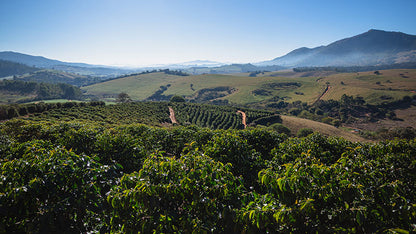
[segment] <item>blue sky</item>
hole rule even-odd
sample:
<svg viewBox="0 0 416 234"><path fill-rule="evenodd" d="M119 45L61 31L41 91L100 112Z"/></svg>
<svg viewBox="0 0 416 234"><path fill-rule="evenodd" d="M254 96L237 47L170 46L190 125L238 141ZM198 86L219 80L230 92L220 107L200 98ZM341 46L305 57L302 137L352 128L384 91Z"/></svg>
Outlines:
<svg viewBox="0 0 416 234"><path fill-rule="evenodd" d="M172 63L196 60L207 60L244 63L268 60L281 56L299 47L314 47L328 44L334 41L366 32L370 29L379 29L389 31L399 31L410 34L416 35L416 0L369 0L351 1L335 0L328 1L310 0L263 0L251 1L241 0L74 0L0 0L0 51L14 51L66 61L111 65L143 65Z"/></svg>

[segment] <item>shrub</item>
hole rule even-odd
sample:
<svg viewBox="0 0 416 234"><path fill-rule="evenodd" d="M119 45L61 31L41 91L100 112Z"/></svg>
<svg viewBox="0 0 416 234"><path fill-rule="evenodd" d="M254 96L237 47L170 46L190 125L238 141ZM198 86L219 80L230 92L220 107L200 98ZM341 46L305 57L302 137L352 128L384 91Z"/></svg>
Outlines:
<svg viewBox="0 0 416 234"><path fill-rule="evenodd" d="M112 183L112 179L115 175L113 168L99 164L89 157L84 155L78 155L61 147L54 147L42 141L35 141L16 146L22 148L14 153L14 158L4 159L0 161L1 168L0 205L1 210L0 221L0 232L48 233L53 232L77 232L98 231L103 222L106 205L104 195L109 190Z"/></svg>
<svg viewBox="0 0 416 234"><path fill-rule="evenodd" d="M176 95L174 96L170 99L170 102L185 102L185 99L181 96Z"/></svg>
<svg viewBox="0 0 416 234"><path fill-rule="evenodd" d="M142 169L138 172L125 175L120 179L120 184L114 187L107 198L112 207L112 217L109 229L114 232L125 232L164 233L183 232L187 233L196 232L232 232L234 208L239 207L240 200L238 198L242 188L240 181L230 172L230 165L223 164L203 155L190 153L178 159L156 155L151 156L145 161Z"/></svg>
<svg viewBox="0 0 416 234"><path fill-rule="evenodd" d="M305 137L313 133L313 130L309 128L302 128L298 130L297 135L299 137Z"/></svg>
<svg viewBox="0 0 416 234"><path fill-rule="evenodd" d="M281 133L285 134L289 136L291 132L291 130L285 126L279 123L275 123L277 124L272 124L269 128L279 133Z"/></svg>

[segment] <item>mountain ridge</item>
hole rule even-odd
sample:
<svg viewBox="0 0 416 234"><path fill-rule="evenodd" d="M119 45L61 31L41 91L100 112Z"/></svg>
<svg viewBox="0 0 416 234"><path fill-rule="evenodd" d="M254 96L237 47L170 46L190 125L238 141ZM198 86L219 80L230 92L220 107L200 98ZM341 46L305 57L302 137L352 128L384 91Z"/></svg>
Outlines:
<svg viewBox="0 0 416 234"><path fill-rule="evenodd" d="M149 67L139 67L130 69L118 67L112 67L101 65L94 65L82 63L74 63L64 62L39 56L34 56L11 51L0 52L0 59L37 67L60 70L67 72L77 73L83 75L88 75L112 77L144 70L163 68L184 70L193 74L212 73L224 73L247 72L267 70L273 71L281 69L300 67L317 67L338 66L342 67L355 66L369 66L386 65L402 63L416 62L416 35L412 35L399 32L371 29L366 32L350 37L338 40L325 46L319 46L314 48L300 47L282 56L266 61L248 64L253 67L249 69L245 69L236 68L236 63L222 63L214 61L202 60L196 60L182 63L162 65L157 65ZM246 64L240 64L241 66L249 66Z"/></svg>
<svg viewBox="0 0 416 234"><path fill-rule="evenodd" d="M416 48L416 36L399 32L394 32L372 29L367 32L350 37L338 40L325 46L321 46L313 48L302 47L294 50L283 56L267 61L254 64L257 65L278 65L290 67L311 66L359 66L380 65L396 63L400 60L402 62L415 62ZM407 55L410 59L403 61L401 53L407 52Z"/></svg>

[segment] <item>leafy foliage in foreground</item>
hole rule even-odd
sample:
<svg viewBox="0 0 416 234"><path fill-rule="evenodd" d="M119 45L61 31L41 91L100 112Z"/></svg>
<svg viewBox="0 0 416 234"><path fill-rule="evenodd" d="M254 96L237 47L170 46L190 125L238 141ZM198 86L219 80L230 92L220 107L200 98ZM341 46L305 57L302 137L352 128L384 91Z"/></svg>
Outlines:
<svg viewBox="0 0 416 234"><path fill-rule="evenodd" d="M315 134L302 138L291 138L269 131L256 129L238 130L212 130L199 128L194 126L165 129L133 124L116 126L70 122L35 122L19 120L11 120L0 125L0 232L134 232L216 232L220 233L241 232L371 232L416 231L416 141L393 140L375 144L354 143L338 138L328 138Z"/></svg>

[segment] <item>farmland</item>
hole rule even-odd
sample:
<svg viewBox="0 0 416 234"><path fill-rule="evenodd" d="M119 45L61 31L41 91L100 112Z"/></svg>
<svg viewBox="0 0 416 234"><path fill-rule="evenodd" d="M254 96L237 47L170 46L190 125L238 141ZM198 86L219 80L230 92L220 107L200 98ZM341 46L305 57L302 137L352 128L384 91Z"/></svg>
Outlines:
<svg viewBox="0 0 416 234"><path fill-rule="evenodd" d="M413 95L416 89L416 70L384 70L377 74L373 72L346 73L324 72L295 72L291 71L281 72L266 72L255 77L250 77L248 73L232 75L221 75L211 74L187 76L179 76L171 75L160 72L130 76L84 87L83 90L90 95L95 95L101 98L115 98L120 92L126 92L135 100L144 100L159 90L163 86L167 88L161 93L166 96L173 95L185 96L189 100L198 99L198 95L208 89L214 89L220 87L228 87L231 91L225 95L214 95L210 98L203 99L207 101L218 100L226 100L230 103L241 105L260 103L267 103L272 99L278 97L288 102L300 101L312 104L321 97L324 100L334 99L339 100L343 94L363 97L368 103L377 104L384 100L396 100L408 95ZM320 97L329 85L330 89L327 95Z"/></svg>
<svg viewBox="0 0 416 234"><path fill-rule="evenodd" d="M411 70L393 70L379 72L334 74L318 77L290 72L265 73L251 78L247 74L182 76L157 72L124 77L82 88L90 95L96 95L108 100L115 100L119 92L128 92L132 99L167 99L179 93L170 102L162 101L120 102L109 106L102 101L81 102L12 104L0 106L0 164L1 168L0 189L0 232L187 232L250 233L283 232L399 232L416 231L415 163L416 148L415 131L407 128L379 133L387 139L399 136L404 139L384 140L366 139L344 127L358 127L362 124L402 123L403 127L414 122L403 119L414 114L413 83L415 73ZM227 99L230 105L212 105L206 103ZM246 116L247 126L243 124L241 111ZM276 105L282 108L260 109ZM277 112L285 111L293 116L283 115ZM176 118L173 123L172 112Z"/></svg>
<svg viewBox="0 0 416 234"><path fill-rule="evenodd" d="M265 129L225 130L212 130L195 126L163 128L134 123L121 123L126 116L122 115L113 116L114 123L76 118L74 106L54 117L59 113L41 115L42 119L13 119L0 124L1 180L0 192L1 222L0 231L5 233L20 232L233 232L375 232L379 231L394 232L415 231L414 222L416 218L415 175L416 140L398 140L375 143L354 142L315 134L300 138L294 138ZM96 113L105 121L114 111ZM135 107L124 104L118 107L120 113ZM169 115L167 108L163 108L162 119Z"/></svg>

